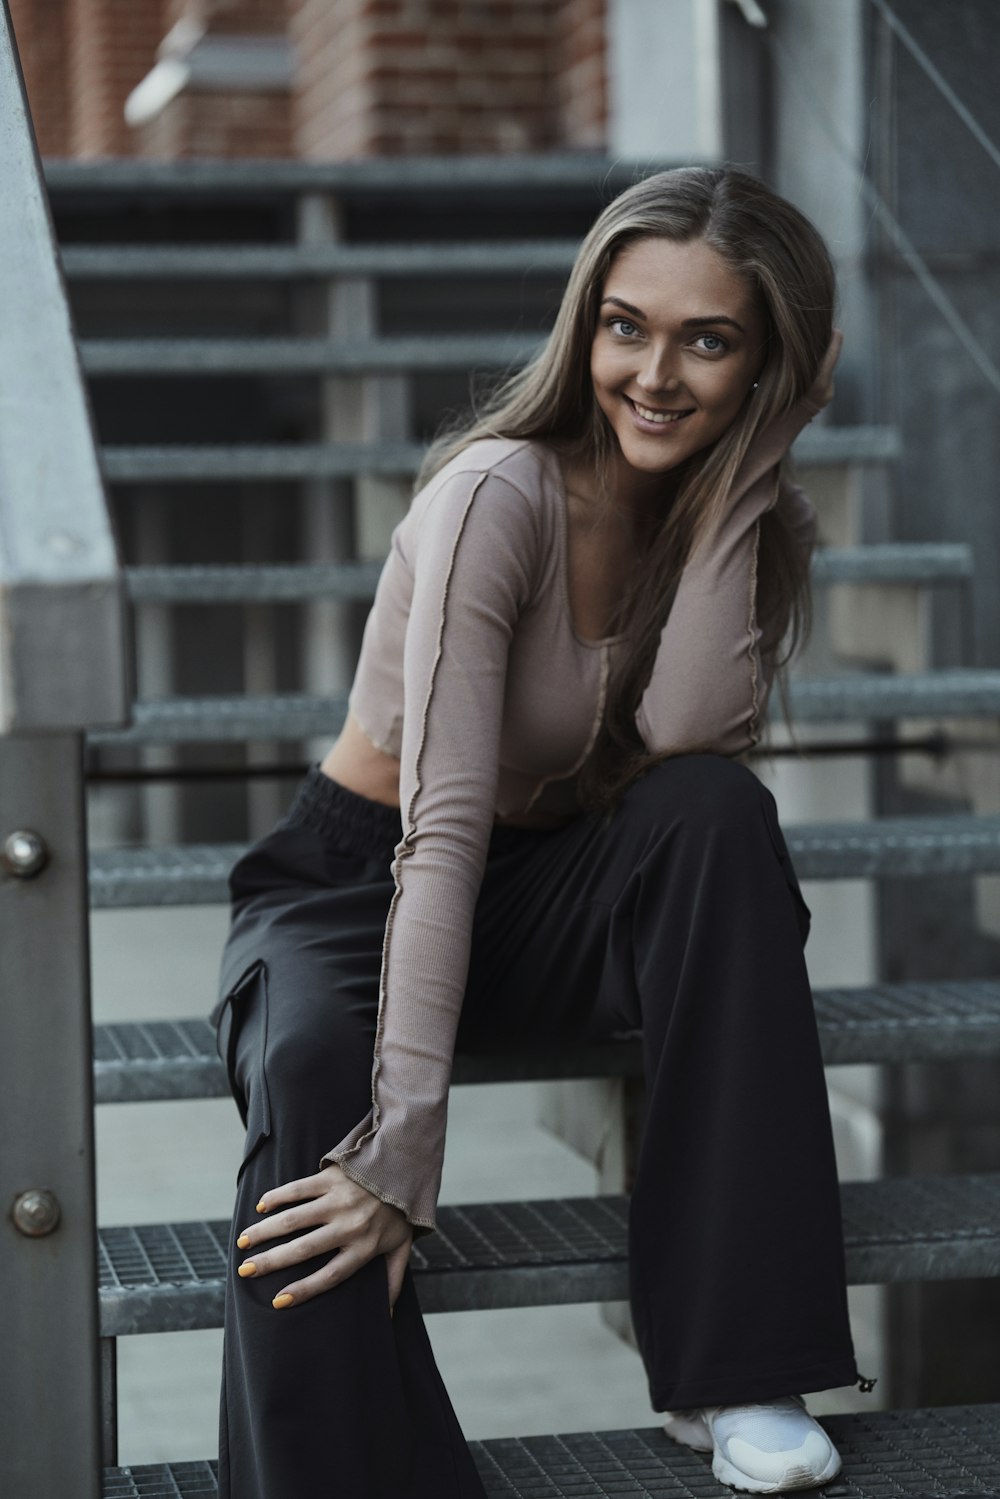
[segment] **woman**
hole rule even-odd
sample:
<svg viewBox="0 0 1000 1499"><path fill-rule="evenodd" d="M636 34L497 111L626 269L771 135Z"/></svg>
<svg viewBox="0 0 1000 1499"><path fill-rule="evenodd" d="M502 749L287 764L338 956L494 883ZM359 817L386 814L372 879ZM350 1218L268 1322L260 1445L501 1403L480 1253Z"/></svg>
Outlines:
<svg viewBox="0 0 1000 1499"><path fill-rule="evenodd" d="M301 784L288 815L233 868L233 919L214 1019L248 1135L238 1183L225 1329L219 1489L231 1498L463 1499L484 1494L432 1356L407 1265L412 1239L434 1231L453 1052L604 1038L641 1028L649 1112L629 1212L630 1300L653 1405L675 1439L712 1452L717 1476L761 1493L826 1481L841 1461L799 1393L855 1382L832 1135L803 948L810 922L768 790L738 757L757 742L782 643L808 630L808 576L816 513L780 471L793 437L832 396L834 278L827 251L807 219L756 180L732 170L663 172L627 190L602 213L583 244L546 350L498 393L486 415L431 450L410 511L396 529L368 621L343 733Z"/></svg>

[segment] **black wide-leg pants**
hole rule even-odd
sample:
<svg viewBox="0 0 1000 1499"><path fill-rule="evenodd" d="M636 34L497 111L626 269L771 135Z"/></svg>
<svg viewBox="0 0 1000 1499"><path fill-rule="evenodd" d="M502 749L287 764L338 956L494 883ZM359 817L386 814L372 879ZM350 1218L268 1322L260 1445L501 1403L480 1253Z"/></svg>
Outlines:
<svg viewBox="0 0 1000 1499"><path fill-rule="evenodd" d="M810 920L778 822L775 798L749 768L720 755L696 754L668 759L631 785L610 818L590 812L555 830L494 826L474 919L471 960L456 1048L476 1051L599 1039L641 1029L648 1106L629 1215L629 1298L654 1410L734 1403L846 1385L858 1379L848 1322L840 1206L827 1096L804 952ZM401 834L399 812L348 790L312 767L283 820L240 859L232 871L233 918L213 1021L248 1137L238 1179L226 1297L219 1492L226 1499L478 1499L484 1494L430 1348L409 1269L390 1318L385 1257L379 1255L340 1285L297 1307L276 1312L270 1303L290 1271L240 1280L235 1240L266 1190L317 1171L320 1158L368 1111L384 924L393 889L392 851ZM293 1267L295 1279L321 1268L327 1253Z"/></svg>

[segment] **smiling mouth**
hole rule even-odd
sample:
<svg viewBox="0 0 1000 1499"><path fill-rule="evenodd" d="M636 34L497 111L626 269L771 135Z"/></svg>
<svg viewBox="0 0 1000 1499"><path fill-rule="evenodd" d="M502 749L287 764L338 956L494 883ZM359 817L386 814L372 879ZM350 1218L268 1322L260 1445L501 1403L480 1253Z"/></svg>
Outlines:
<svg viewBox="0 0 1000 1499"><path fill-rule="evenodd" d="M626 400L635 412L644 420L662 426L672 425L693 413L694 408L667 410L659 410L641 405L633 399L626 396Z"/></svg>

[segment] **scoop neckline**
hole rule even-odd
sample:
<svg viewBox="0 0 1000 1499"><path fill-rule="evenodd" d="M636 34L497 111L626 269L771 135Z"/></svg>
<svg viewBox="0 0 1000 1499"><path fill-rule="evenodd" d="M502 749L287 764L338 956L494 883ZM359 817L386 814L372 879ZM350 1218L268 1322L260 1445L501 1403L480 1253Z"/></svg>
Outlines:
<svg viewBox="0 0 1000 1499"><path fill-rule="evenodd" d="M563 474L557 453L549 445L543 445L543 451L552 467L558 498L558 522L560 530L561 554L559 571L564 612L568 627L574 639L585 648L598 649L621 642L626 638L627 631L597 639L584 638L578 631L573 618L569 592L568 519L568 495Z"/></svg>

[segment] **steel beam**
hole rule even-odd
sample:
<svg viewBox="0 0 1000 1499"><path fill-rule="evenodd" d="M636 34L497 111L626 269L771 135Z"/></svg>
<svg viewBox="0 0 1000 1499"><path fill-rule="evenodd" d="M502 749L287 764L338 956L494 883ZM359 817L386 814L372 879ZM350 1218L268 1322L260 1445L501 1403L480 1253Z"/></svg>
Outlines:
<svg viewBox="0 0 1000 1499"><path fill-rule="evenodd" d="M0 1253L5 1273L0 1323L5 1375L0 1403L0 1492L23 1499L95 1499L99 1491L100 1441L94 1149L82 735L78 734L0 736L0 949L3 961L3 1000L0 1011Z"/></svg>

